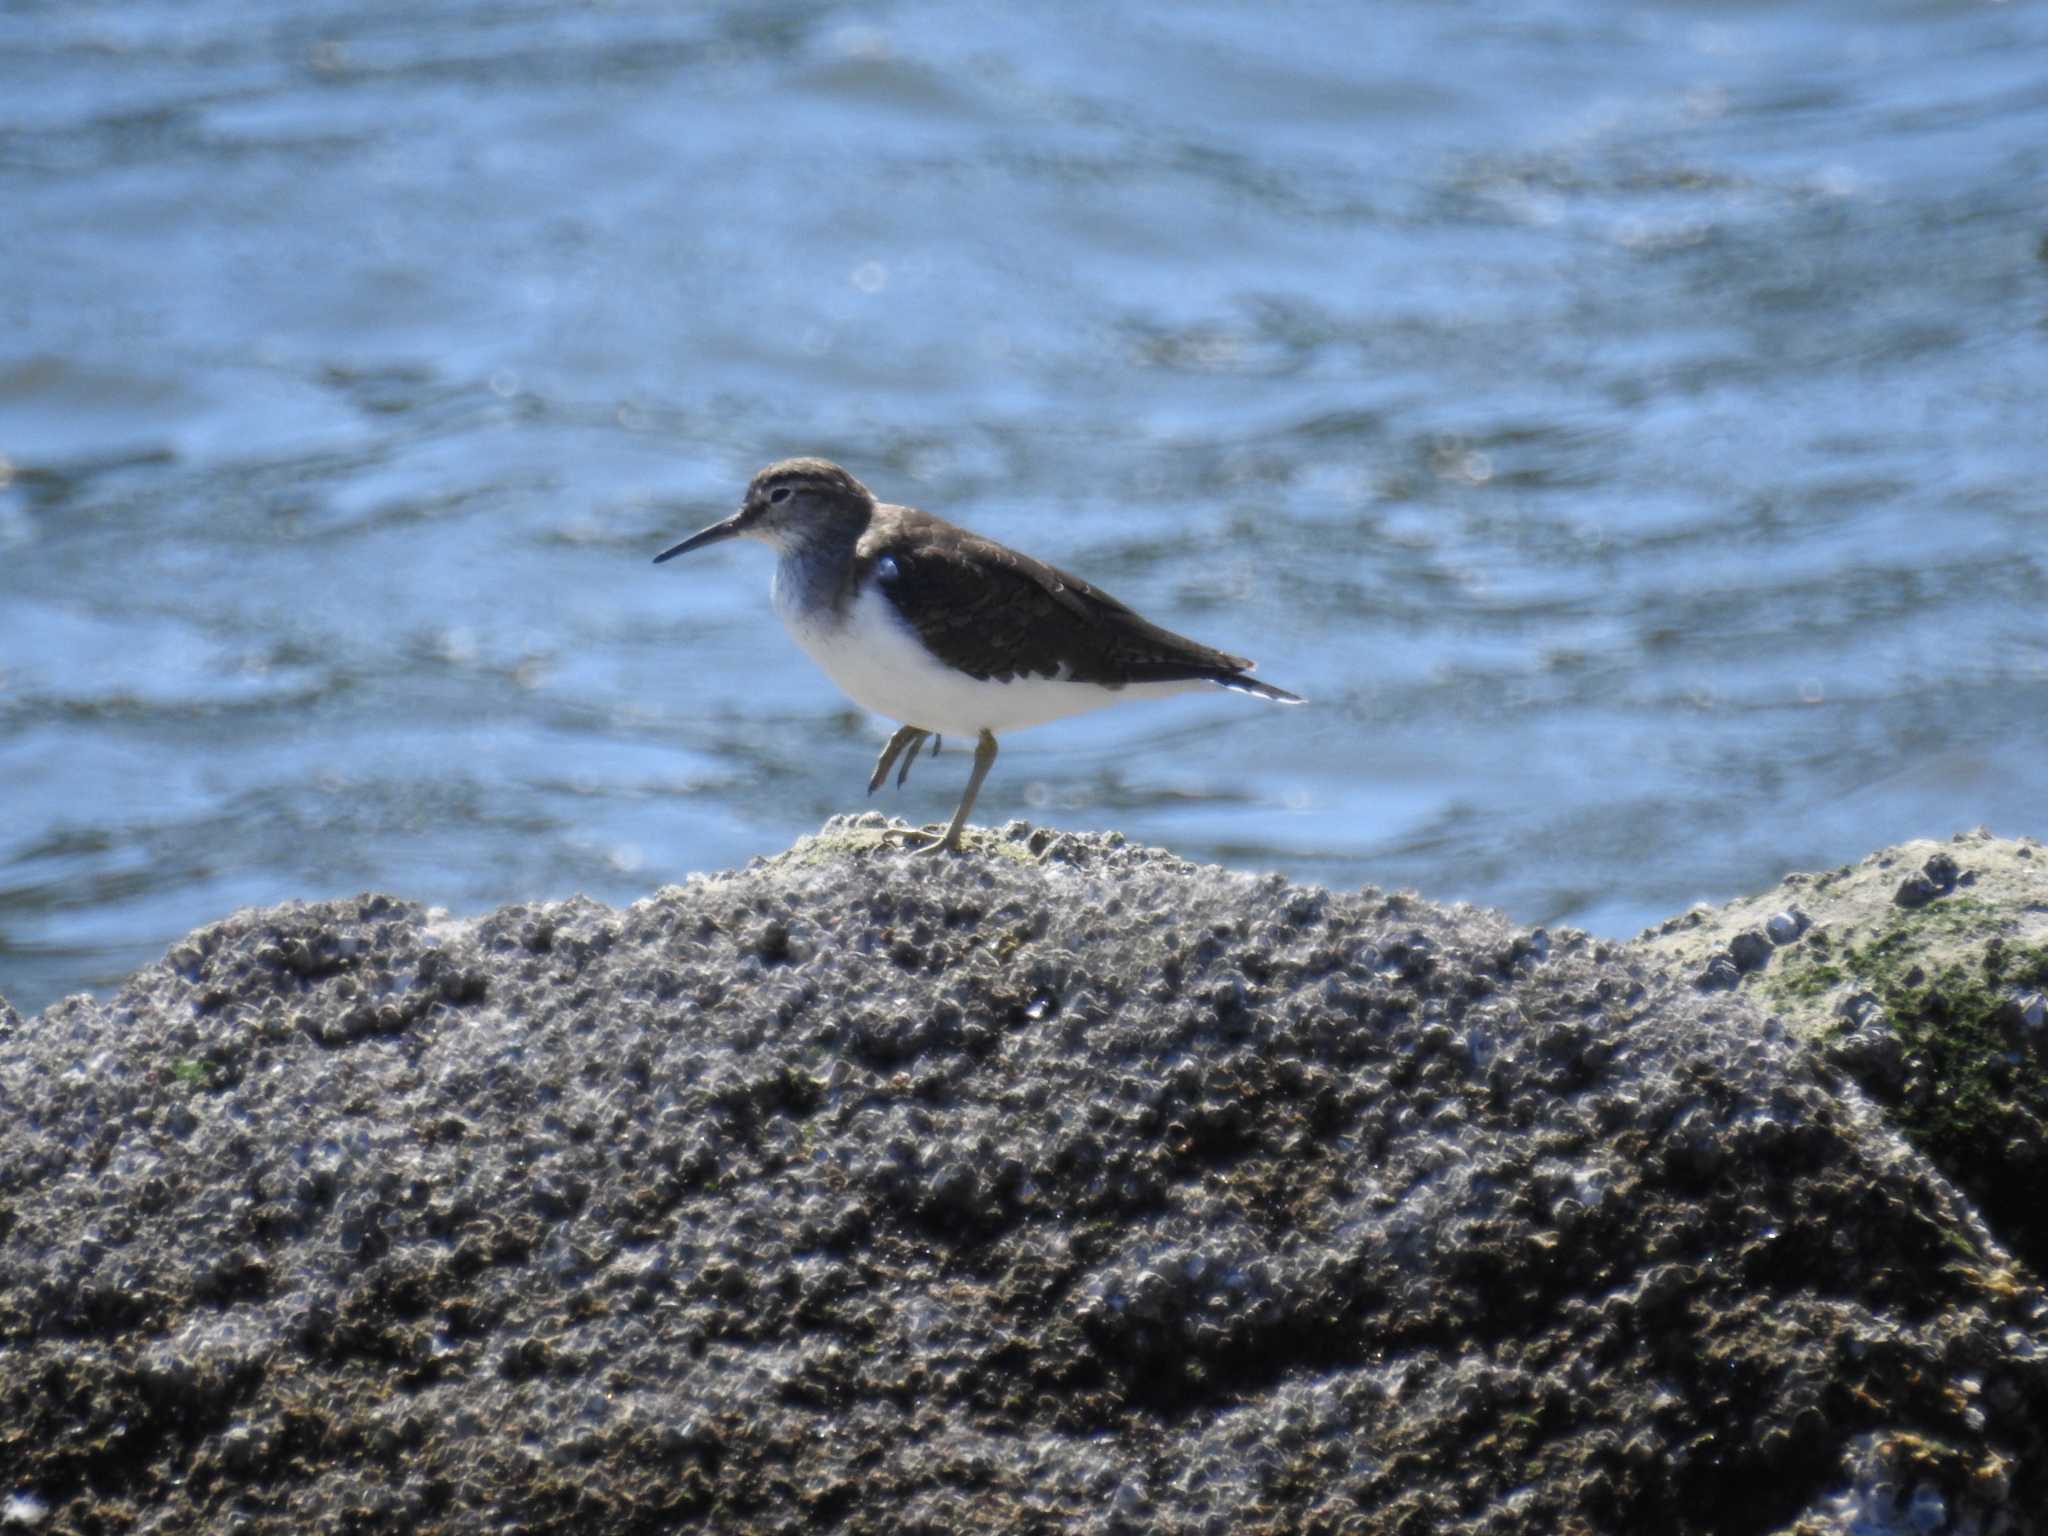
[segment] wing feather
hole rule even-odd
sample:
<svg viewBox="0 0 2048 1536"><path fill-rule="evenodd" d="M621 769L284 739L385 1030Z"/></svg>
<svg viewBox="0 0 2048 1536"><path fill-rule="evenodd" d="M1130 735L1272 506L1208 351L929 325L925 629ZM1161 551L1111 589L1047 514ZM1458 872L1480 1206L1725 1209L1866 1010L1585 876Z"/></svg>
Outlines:
<svg viewBox="0 0 2048 1536"><path fill-rule="evenodd" d="M1080 578L925 513L890 506L862 542L857 561L862 572L874 568L891 603L939 659L977 678L1008 681L1020 676L1047 676L1111 687L1140 682L1236 681L1253 663L1164 629Z"/></svg>

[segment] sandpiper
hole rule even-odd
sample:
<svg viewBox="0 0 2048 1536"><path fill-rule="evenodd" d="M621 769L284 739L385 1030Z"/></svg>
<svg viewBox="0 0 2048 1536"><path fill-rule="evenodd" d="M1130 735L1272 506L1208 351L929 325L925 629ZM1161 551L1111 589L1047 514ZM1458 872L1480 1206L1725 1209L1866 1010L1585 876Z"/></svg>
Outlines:
<svg viewBox="0 0 2048 1536"><path fill-rule="evenodd" d="M849 697L868 710L903 723L881 752L868 787L871 795L900 757L899 786L927 737L973 734L978 744L965 794L944 834L916 833L930 851L959 849L962 829L997 753L996 735L1128 700L1164 696L1211 684L1283 704L1301 704L1301 697L1247 676L1255 664L1162 629L1085 581L921 510L881 502L847 470L820 458L794 458L769 465L752 479L739 510L657 555L655 563L737 536L772 545L778 557L771 590L774 609L795 641Z"/></svg>

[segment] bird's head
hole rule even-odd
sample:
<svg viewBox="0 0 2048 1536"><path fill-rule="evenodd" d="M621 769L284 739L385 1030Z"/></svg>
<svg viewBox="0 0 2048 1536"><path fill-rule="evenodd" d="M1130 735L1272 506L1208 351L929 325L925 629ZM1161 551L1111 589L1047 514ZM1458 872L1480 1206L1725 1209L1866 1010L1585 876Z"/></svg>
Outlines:
<svg viewBox="0 0 2048 1536"><path fill-rule="evenodd" d="M846 470L824 459L799 458L780 461L759 471L750 482L739 509L731 516L696 533L656 557L656 563L726 539L743 536L759 539L783 552L840 525L863 526L875 503L871 492Z"/></svg>

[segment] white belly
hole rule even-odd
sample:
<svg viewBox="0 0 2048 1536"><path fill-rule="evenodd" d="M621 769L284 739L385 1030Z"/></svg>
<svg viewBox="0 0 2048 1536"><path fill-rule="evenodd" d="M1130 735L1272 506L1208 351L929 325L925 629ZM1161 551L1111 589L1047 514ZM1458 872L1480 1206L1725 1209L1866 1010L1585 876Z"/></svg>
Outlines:
<svg viewBox="0 0 2048 1536"><path fill-rule="evenodd" d="M1128 700L1166 696L1202 686L1199 682L1140 683L1113 690L1099 685L1042 678L1018 678L1006 683L972 678L939 663L881 593L870 587L856 598L837 627L817 622L785 601L785 584L778 579L773 590L777 614L800 647L856 704L885 717L943 734L971 736L985 729L998 735Z"/></svg>

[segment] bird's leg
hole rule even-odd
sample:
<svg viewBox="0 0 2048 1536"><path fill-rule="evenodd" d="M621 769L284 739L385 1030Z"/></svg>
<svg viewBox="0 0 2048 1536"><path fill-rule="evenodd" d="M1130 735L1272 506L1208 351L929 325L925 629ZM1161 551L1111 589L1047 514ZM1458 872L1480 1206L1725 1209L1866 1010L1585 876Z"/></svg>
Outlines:
<svg viewBox="0 0 2048 1536"><path fill-rule="evenodd" d="M980 733L974 757L972 770L964 795L945 834L918 851L925 853L947 850L960 851L960 836L981 786L997 755L997 742L991 731L984 729Z"/></svg>
<svg viewBox="0 0 2048 1536"><path fill-rule="evenodd" d="M871 796L885 780L892 765L907 746L911 747L914 758L916 745L928 733L921 728L905 724L892 736L880 755L868 787L868 792Z"/></svg>
<svg viewBox="0 0 2048 1536"><path fill-rule="evenodd" d="M921 734L911 741L903 758L897 774L896 782L899 789L904 785L911 767L918 755L925 737Z"/></svg>

